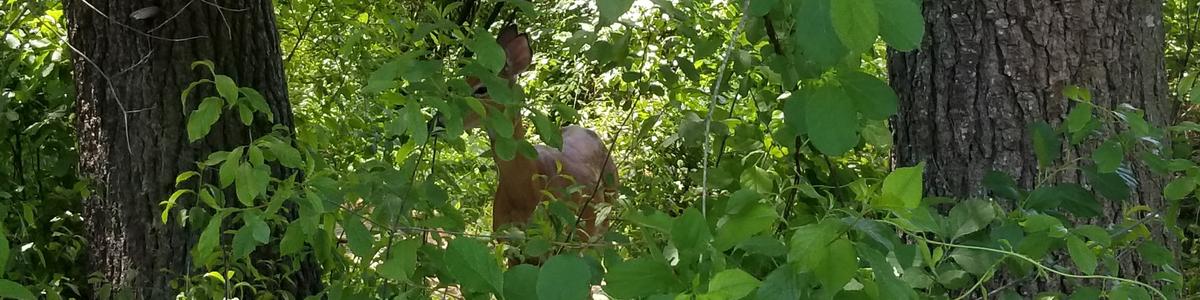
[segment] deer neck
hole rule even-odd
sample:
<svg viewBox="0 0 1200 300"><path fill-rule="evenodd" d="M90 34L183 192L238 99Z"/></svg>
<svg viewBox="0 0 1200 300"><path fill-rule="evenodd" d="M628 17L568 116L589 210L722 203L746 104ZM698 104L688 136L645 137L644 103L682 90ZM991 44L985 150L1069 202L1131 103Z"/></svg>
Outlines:
<svg viewBox="0 0 1200 300"><path fill-rule="evenodd" d="M501 159L495 152L496 134L489 131L489 140L491 144L492 156L497 167L499 178L498 195L507 196L514 200L535 201L539 198L534 179L534 175L538 172L537 161L518 152L512 160ZM513 129L513 136L508 137L518 142L524 141L526 129L519 115L512 117Z"/></svg>

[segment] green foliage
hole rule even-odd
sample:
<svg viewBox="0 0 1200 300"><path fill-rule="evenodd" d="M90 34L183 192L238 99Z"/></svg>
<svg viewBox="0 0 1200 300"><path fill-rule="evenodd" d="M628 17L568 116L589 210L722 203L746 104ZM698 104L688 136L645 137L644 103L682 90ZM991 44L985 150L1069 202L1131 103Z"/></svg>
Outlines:
<svg viewBox="0 0 1200 300"><path fill-rule="evenodd" d="M1070 86L1062 94L1073 103L1064 121L1030 124L1034 155L1041 169L1033 186L993 171L984 181L991 194L969 199L938 198L923 192L926 165L891 166L889 122L900 101L884 80L884 49L917 50L926 34L918 0L751 0L744 12L740 2L602 0L567 2L519 1L479 2L463 27L457 20L466 2L399 1L380 3L296 0L276 4L296 131L280 128L233 149L216 149L176 178L177 191L160 203L162 223L185 226L198 235L188 250L194 270L181 274L178 286L183 297L204 298L234 293L283 299L295 296L272 289L296 274L302 259L313 258L320 267L324 298L428 299L455 289L468 299L583 299L597 285L613 299L935 299L989 295L982 287L1002 273L1015 280L1063 280L1079 299L1139 297L1179 292L1184 281L1169 250L1150 241L1150 220L1137 212L1161 209L1126 205L1133 192L1132 172L1141 165L1156 165L1169 182L1163 191L1176 213L1194 199L1200 168L1188 157L1161 147L1166 139L1200 131L1196 124L1154 129L1137 108L1093 105L1089 90ZM31 170L0 163L0 214L4 219L0 266L0 296L83 295L81 218L72 210L88 190L73 177L69 90L60 37L35 25L57 19L56 3L21 18L2 11L0 26L18 18L17 47L4 44L0 65L16 69L0 80L0 134L21 133L22 147L1 139L0 160L16 149L45 163ZM596 129L614 155L622 186L615 200L596 209L616 224L603 237L566 238L575 223L574 204L541 203L529 225L491 232L490 198L497 182L489 158L536 154L534 143L565 149L558 126L570 123ZM245 124L280 124L260 93L198 61L201 72L182 94L189 143L208 138L218 120L232 117ZM530 31L535 51L533 69L513 87L495 75L506 63L493 34L500 23L515 22ZM1133 255L1162 269L1137 281L1115 277L1119 260ZM505 112L476 100L462 77L477 76ZM516 139L512 117L523 117L534 126L529 141ZM1119 224L1094 224L1105 207L1123 209ZM482 127L492 138L464 128L469 112L483 116ZM278 260L255 260L266 246L278 247ZM503 2L496 24L484 24L490 8ZM509 258L543 263L504 266ZM712 161L703 162L705 140L710 141ZM744 35L730 36L744 18ZM724 63L731 71L716 76ZM22 10L36 7L4 3Z"/></svg>

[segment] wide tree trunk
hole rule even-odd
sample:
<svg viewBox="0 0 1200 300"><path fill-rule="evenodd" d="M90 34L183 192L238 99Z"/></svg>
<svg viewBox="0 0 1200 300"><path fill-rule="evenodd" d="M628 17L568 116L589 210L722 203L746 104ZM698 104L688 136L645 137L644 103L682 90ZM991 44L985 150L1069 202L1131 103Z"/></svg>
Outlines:
<svg viewBox="0 0 1200 300"><path fill-rule="evenodd" d="M896 164L903 167L926 161L925 189L928 194L964 197L985 195L981 180L990 169L1007 173L1027 189L1035 184L1037 169L1029 125L1042 120L1060 129L1071 106L1061 92L1065 86L1076 85L1091 90L1096 105L1111 108L1123 103L1145 110L1145 117L1152 125L1166 125L1172 117L1163 62L1164 33L1161 0L1013 1L991 0L925 0L923 12L927 23L927 37L919 51L889 54L890 81L901 98L898 116L894 119ZM1166 207L1161 196L1162 181L1152 177L1140 166L1135 172L1138 185L1133 188L1132 201L1150 206L1160 212ZM1129 254L1121 264L1122 277L1146 279L1153 273L1148 264L1134 262ZM1059 290L1064 286L1058 277L1018 287L1022 292ZM1109 224L1120 219L1120 204L1108 201L1099 222ZM1090 147L1064 147L1064 160L1090 155ZM1068 172L1055 180L1088 184L1080 172ZM1155 239L1166 239L1159 222L1150 222Z"/></svg>
<svg viewBox="0 0 1200 300"><path fill-rule="evenodd" d="M191 69L190 63L204 59L214 62L218 73L231 76L238 85L254 88L265 97L278 122L289 128L293 126L271 0L235 1L161 1L139 0L105 1L66 0L65 4L77 95L76 128L79 139L80 171L90 183L93 193L85 200L83 214L89 246L89 268L101 275L117 289L129 289L137 299L170 299L176 293L168 283L189 273L189 249L195 244L196 232L183 228L174 217L167 225L158 220L162 202L174 191L175 178L180 172L196 169L195 163L209 153L248 144L251 136L262 136L272 126L265 121L246 129L232 113L224 115L204 140L188 143L183 112L195 109L199 98L193 97L184 108L179 95L190 82L211 77L204 68ZM319 281L314 271L300 272L294 286L275 287L303 295L312 293Z"/></svg>

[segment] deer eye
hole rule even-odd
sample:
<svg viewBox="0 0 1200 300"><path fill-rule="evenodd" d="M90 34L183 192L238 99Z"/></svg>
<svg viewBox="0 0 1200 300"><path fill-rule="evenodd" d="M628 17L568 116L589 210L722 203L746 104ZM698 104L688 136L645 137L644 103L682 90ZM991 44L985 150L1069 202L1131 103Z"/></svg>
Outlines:
<svg viewBox="0 0 1200 300"><path fill-rule="evenodd" d="M474 96L478 97L486 95L488 91L486 86L479 86L474 89L473 94Z"/></svg>

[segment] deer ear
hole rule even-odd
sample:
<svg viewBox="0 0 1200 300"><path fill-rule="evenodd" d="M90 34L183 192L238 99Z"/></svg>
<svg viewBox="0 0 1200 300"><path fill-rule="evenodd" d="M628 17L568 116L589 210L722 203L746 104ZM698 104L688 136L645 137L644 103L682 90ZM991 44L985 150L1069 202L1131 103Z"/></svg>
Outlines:
<svg viewBox="0 0 1200 300"><path fill-rule="evenodd" d="M526 70L531 63L532 53L528 36L527 34L519 34L501 44L505 50L506 58L506 65L503 74L509 77L515 77ZM504 33L500 34L503 38Z"/></svg>

